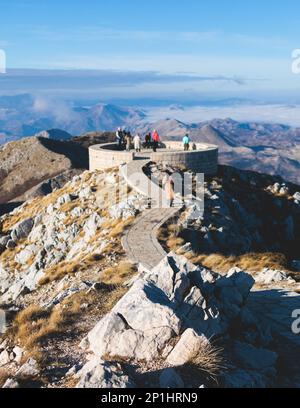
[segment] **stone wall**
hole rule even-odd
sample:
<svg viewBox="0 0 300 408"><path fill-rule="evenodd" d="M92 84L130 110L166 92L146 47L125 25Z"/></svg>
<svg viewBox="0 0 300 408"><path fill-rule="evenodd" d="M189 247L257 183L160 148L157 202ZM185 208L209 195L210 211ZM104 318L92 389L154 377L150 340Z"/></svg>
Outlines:
<svg viewBox="0 0 300 408"><path fill-rule="evenodd" d="M131 162L139 157L143 157L152 161L177 166L183 166L195 172L208 174L211 175L217 173L218 159L218 148L216 145L202 144L196 144L197 150L183 151L182 142L165 142L162 148L155 153L151 150L144 151L137 154L133 151L129 152L123 151L118 151L115 144L96 145L89 148L90 170L103 169L114 167L116 167L122 164Z"/></svg>
<svg viewBox="0 0 300 408"><path fill-rule="evenodd" d="M150 153L150 159L154 162L159 162L164 164L168 164L176 166L184 166L189 169L195 172L209 174L214 174L217 172L218 160L218 147L214 145L202 144L196 144L197 150L183 151L182 147L182 143L178 142L165 142L166 148L165 150Z"/></svg>
<svg viewBox="0 0 300 408"><path fill-rule="evenodd" d="M96 145L89 147L89 167L91 171L96 170L101 170L114 167L118 167L122 164L131 162L134 158L134 154L133 151L129 152L116 150L116 145L112 144L106 145Z"/></svg>

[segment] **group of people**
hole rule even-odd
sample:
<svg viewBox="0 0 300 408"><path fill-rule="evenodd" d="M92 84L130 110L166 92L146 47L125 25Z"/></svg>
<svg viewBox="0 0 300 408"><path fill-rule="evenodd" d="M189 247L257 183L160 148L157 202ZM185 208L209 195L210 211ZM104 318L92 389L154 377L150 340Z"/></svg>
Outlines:
<svg viewBox="0 0 300 408"><path fill-rule="evenodd" d="M133 138L130 131L123 130L119 127L116 132L116 139L119 149L129 151L131 150L132 146L136 152L140 152L142 147L148 149L152 148L155 153L157 149L161 140L157 130L154 130L152 134L150 132L146 134L143 142L141 136L138 132ZM190 138L187 133L182 140L184 151L188 151L190 148L190 142L191 144ZM191 149L195 150L197 148L194 142Z"/></svg>
<svg viewBox="0 0 300 408"><path fill-rule="evenodd" d="M133 145L135 152L140 152L142 147L147 148L152 148L155 153L160 143L160 137L157 131L155 129L152 134L150 133L145 134L144 143L139 133L137 133L133 138L130 131L122 130L120 127L116 132L116 139L119 149L122 150L130 151Z"/></svg>

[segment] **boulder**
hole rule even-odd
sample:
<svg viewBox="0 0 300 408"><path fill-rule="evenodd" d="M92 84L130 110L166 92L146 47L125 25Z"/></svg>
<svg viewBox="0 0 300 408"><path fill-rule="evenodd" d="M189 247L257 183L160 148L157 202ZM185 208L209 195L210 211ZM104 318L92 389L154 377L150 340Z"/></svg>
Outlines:
<svg viewBox="0 0 300 408"><path fill-rule="evenodd" d="M29 358L19 369L16 373L16 376L22 377L20 376L26 376L33 377L39 375L40 372L38 364L36 360L32 358Z"/></svg>
<svg viewBox="0 0 300 408"><path fill-rule="evenodd" d="M83 228L85 232L85 238L87 241L89 240L95 235L98 228L104 220L104 219L97 214L98 213L92 213L85 223Z"/></svg>
<svg viewBox="0 0 300 408"><path fill-rule="evenodd" d="M2 388L20 388L20 386L17 380L12 378L8 378L10 379L7 379Z"/></svg>
<svg viewBox="0 0 300 408"><path fill-rule="evenodd" d="M8 351L7 350L3 350L0 355L0 367L4 366L10 362L10 355Z"/></svg>
<svg viewBox="0 0 300 408"><path fill-rule="evenodd" d="M30 218L25 220L24 220L17 224L14 228L11 233L11 238L12 236L13 241L17 242L19 240L28 236L32 229L34 224L34 219Z"/></svg>
<svg viewBox="0 0 300 408"><path fill-rule="evenodd" d="M120 365L116 363L105 362L99 358L94 358L84 365L83 367L76 375L76 377L81 379L76 386L76 388L134 388L135 385L128 376L124 374L122 370Z"/></svg>
<svg viewBox="0 0 300 408"><path fill-rule="evenodd" d="M195 331L187 331L183 337L183 343L186 335L194 341L198 338L196 334L203 334L207 337L223 333L228 329L232 318L236 318L240 311L254 281L252 277L243 272L232 271L230 276L222 278L192 264L184 257L171 253L149 272L146 272L135 281L130 289L106 316L91 330L86 339L82 342L82 346L91 350L96 355L100 357L107 355L113 357L117 356L134 360L145 360L149 361L159 356L169 343L170 339L178 335L186 329L191 328Z"/></svg>
<svg viewBox="0 0 300 408"><path fill-rule="evenodd" d="M96 355L101 357L105 355L116 356L138 360L150 360L155 358L173 336L179 333L180 327L180 321L172 309L170 303L158 289L152 287L148 284L138 280L127 293L117 304L110 313L101 320L88 335L89 349L93 351Z"/></svg>
<svg viewBox="0 0 300 408"><path fill-rule="evenodd" d="M71 195L66 193L66 194L63 195L58 198L56 203L56 207L58 208L62 206L64 204L68 203L72 201L72 197Z"/></svg>
<svg viewBox="0 0 300 408"><path fill-rule="evenodd" d="M79 194L79 198L82 199L90 199L93 193L93 191L91 187L86 187L80 191Z"/></svg>
<svg viewBox="0 0 300 408"><path fill-rule="evenodd" d="M300 192L296 192L293 196L294 199L297 204L299 204L300 202Z"/></svg>
<svg viewBox="0 0 300 408"><path fill-rule="evenodd" d="M115 219L119 219L119 218L124 220L128 218L133 217L136 215L137 211L134 205L130 202L126 201L123 201L118 204L113 205L109 210L111 217Z"/></svg>
<svg viewBox="0 0 300 408"><path fill-rule="evenodd" d="M10 235L4 235L6 236L1 236L0 239L0 248L3 247L4 249L11 238Z"/></svg>
<svg viewBox="0 0 300 408"><path fill-rule="evenodd" d="M167 363L173 366L181 366L189 362L192 358L196 356L197 352L201 347L210 342L206 337L202 335L198 335L193 329L188 329L181 335L180 339L176 345L167 358Z"/></svg>
<svg viewBox="0 0 300 408"><path fill-rule="evenodd" d="M283 271L264 268L262 272L255 276L256 283L257 282L264 284L269 284L284 281L288 281L292 283L296 282L291 278Z"/></svg>
<svg viewBox="0 0 300 408"><path fill-rule="evenodd" d="M27 263L30 259L36 255L39 249L39 247L38 246L34 244L31 244L27 246L15 256L15 261L18 263L23 265Z"/></svg>
<svg viewBox="0 0 300 408"><path fill-rule="evenodd" d="M22 348L18 346L16 346L13 348L14 360L14 361L18 363L19 364L20 364L23 356L23 352L24 353Z"/></svg>

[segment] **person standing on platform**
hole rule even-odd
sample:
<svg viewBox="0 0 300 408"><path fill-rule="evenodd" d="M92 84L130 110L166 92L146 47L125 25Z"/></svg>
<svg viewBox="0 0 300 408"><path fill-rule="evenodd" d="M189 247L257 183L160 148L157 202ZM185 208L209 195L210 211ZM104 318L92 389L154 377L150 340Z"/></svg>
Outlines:
<svg viewBox="0 0 300 408"><path fill-rule="evenodd" d="M155 153L158 147L159 141L160 143L160 138L158 132L155 130L154 130L152 135L153 149L153 150Z"/></svg>

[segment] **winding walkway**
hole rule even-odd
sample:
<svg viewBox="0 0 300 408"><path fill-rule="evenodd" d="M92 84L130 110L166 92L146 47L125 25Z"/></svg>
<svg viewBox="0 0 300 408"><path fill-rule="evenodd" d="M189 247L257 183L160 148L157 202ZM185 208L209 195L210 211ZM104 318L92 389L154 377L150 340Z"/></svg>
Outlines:
<svg viewBox="0 0 300 408"><path fill-rule="evenodd" d="M142 215L138 217L130 229L128 229L123 238L122 243L128 257L131 261L141 265L145 269L149 270L156 266L166 255L166 253L158 241L157 236L158 229L169 219L175 216L179 211L181 206L169 208L164 200L164 194L163 190L146 176L143 170L144 166L149 162L149 159L135 160L120 167L121 174L129 186L142 195L148 200L152 197L152 208L144 210ZM159 201L162 205L158 205Z"/></svg>

